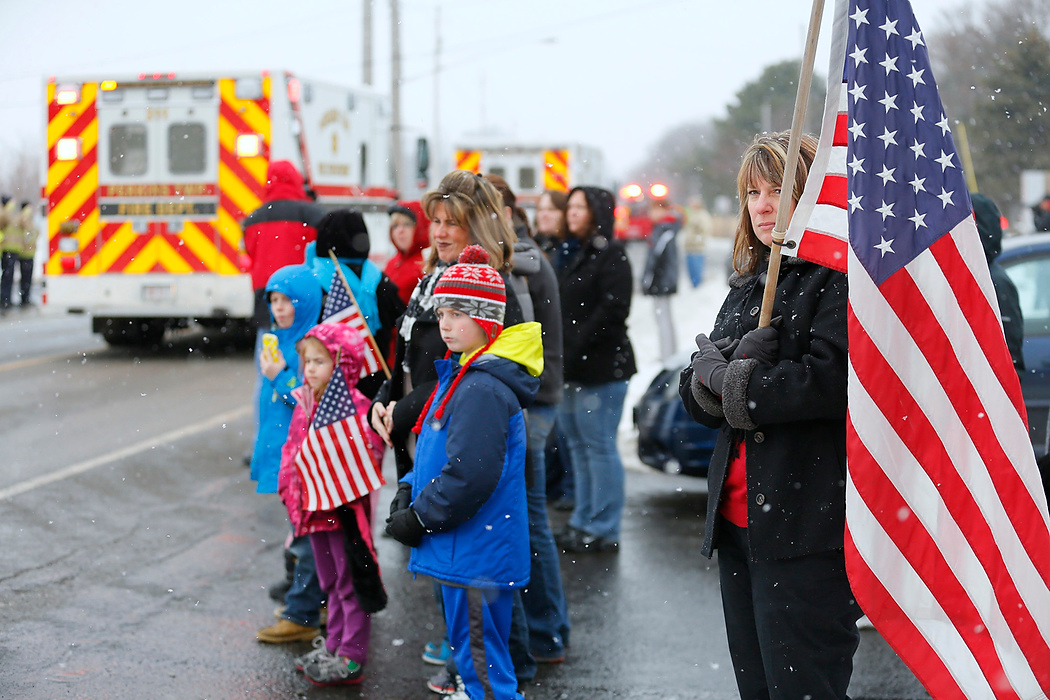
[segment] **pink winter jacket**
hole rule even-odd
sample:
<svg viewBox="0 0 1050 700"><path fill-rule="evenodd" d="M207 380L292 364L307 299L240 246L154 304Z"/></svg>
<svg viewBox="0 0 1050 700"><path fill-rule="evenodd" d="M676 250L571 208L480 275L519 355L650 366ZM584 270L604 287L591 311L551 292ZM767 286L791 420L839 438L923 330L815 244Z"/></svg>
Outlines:
<svg viewBox="0 0 1050 700"><path fill-rule="evenodd" d="M291 392L296 401L291 420L288 438L282 449L281 464L278 479L278 492L287 509L296 536L302 536L317 532L332 531L342 529L333 511L307 511L303 509L303 491L301 479L295 464L295 458L306 436L317 406L311 389L304 384ZM339 367L343 373L357 409L362 415L366 415L371 403L356 387L362 369L365 346L358 333L345 324L319 324L306 333L304 337L315 337L323 343L333 357L339 356ZM367 432L373 452L380 462L382 457L382 439L369 428Z"/></svg>

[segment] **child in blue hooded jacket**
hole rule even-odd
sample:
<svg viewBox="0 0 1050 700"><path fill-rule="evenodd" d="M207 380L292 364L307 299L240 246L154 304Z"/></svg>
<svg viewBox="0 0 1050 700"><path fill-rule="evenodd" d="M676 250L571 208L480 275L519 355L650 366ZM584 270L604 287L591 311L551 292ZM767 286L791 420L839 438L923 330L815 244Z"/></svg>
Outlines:
<svg viewBox="0 0 1050 700"><path fill-rule="evenodd" d="M278 337L276 358L271 359L266 352L259 353L260 371L262 386L258 399L259 424L251 462L251 478L257 481L257 493L277 493L282 448L288 436L289 426L295 402L291 392L302 383L299 372L296 344L317 322L321 311L323 291L313 271L305 265L290 265L278 269L270 278L265 287L266 300L270 308L270 332Z"/></svg>
<svg viewBox="0 0 1050 700"><path fill-rule="evenodd" d="M541 331L538 323L525 323L503 329L506 294L501 276L488 263L488 253L476 245L465 248L457 264L448 269L432 292L442 338L449 349L445 359L437 361L438 385L420 416L414 468L402 479L387 522L387 533L412 548L408 570L435 578L441 585L447 627L454 657L467 696L472 699L520 700L513 664L508 651L513 592L529 583L530 561L525 475L526 436L523 409L534 400L543 366Z"/></svg>
<svg viewBox="0 0 1050 700"><path fill-rule="evenodd" d="M272 358L266 350L259 354L261 388L258 397L259 422L251 463L251 477L256 480L258 493L277 493L282 448L287 439L295 401L291 392L302 384L296 343L316 324L322 310L323 290L311 268L305 265L289 265L276 270L266 283L264 297L270 309L270 332L277 336L277 351ZM293 537L285 546L294 563L281 615L276 624L259 629L256 635L261 642L274 643L310 640L318 634L321 620L320 610L325 597L319 583L309 537Z"/></svg>

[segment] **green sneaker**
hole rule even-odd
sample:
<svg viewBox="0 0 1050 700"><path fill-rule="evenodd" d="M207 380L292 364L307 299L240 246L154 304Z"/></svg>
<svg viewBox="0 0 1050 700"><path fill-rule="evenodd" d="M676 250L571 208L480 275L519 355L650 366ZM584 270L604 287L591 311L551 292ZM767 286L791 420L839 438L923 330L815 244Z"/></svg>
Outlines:
<svg viewBox="0 0 1050 700"><path fill-rule="evenodd" d="M363 681L363 666L344 656L322 655L303 665L303 673L307 680L318 686L354 685Z"/></svg>

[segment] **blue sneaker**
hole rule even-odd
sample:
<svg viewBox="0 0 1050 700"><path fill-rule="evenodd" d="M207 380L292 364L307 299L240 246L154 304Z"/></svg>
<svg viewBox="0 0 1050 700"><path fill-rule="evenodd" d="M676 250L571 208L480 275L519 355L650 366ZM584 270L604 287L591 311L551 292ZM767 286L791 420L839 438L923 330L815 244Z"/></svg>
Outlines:
<svg viewBox="0 0 1050 700"><path fill-rule="evenodd" d="M451 649L447 640L442 640L440 644L432 642L427 642L421 659L428 664L444 666L452 654Z"/></svg>

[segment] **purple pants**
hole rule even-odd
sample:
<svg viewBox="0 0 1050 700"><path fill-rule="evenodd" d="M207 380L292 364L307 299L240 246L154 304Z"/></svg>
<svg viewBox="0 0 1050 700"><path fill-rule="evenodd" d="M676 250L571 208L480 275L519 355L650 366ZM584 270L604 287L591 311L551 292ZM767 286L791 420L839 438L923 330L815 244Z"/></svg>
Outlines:
<svg viewBox="0 0 1050 700"><path fill-rule="evenodd" d="M361 609L355 593L344 546L342 530L310 534L320 585L327 595L327 607L328 613L326 647L333 654L346 657L362 665L366 663L370 637L371 617ZM371 513L370 502L366 506L366 513Z"/></svg>

